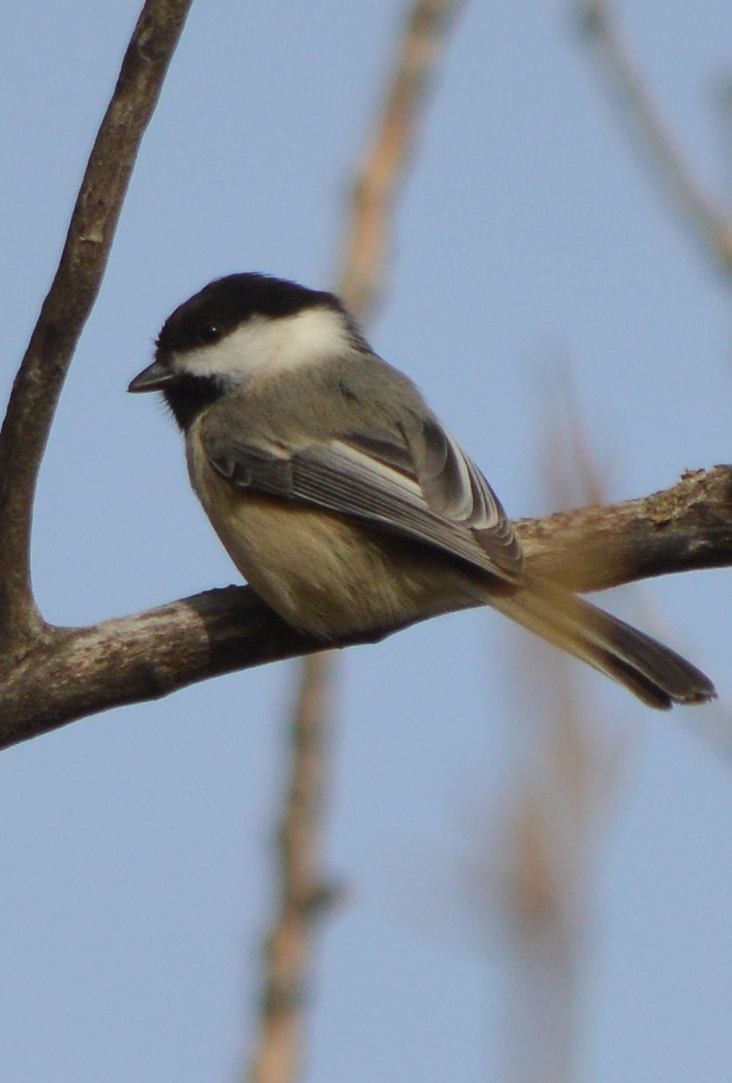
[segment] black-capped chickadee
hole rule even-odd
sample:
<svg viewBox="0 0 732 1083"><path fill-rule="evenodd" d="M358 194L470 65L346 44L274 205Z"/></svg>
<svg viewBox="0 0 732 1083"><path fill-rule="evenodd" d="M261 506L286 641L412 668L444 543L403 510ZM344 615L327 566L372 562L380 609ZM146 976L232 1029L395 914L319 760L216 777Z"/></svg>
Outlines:
<svg viewBox="0 0 732 1083"><path fill-rule="evenodd" d="M520 546L501 505L485 478L433 414L412 382L377 356L337 296L260 274L244 273L215 280L174 310L158 337L154 362L130 383L130 392L161 391L185 436L191 483L233 562L262 599L294 627L328 642L350 633L384 632L419 618L486 603L619 682L650 707L703 702L716 695L711 681L688 662L651 638L571 594L524 573Z"/></svg>

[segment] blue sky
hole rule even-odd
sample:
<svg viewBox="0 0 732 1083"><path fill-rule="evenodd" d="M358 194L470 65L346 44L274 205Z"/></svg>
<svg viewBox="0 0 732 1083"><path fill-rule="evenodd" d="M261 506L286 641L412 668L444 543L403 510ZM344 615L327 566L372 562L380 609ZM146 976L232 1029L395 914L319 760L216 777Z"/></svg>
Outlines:
<svg viewBox="0 0 732 1083"><path fill-rule="evenodd" d="M388 292L370 332L378 351L415 378L517 517L550 510L542 458L569 381L610 499L634 496L671 484L683 469L728 461L731 399L729 287L667 205L613 106L564 4L524 5L472 4L459 20L399 214ZM395 3L293 5L213 0L195 5L140 155L101 294L69 375L44 464L35 517L34 578L46 617L70 625L133 611L238 579L188 488L179 437L161 407L124 394L169 310L209 279L235 270L264 270L327 287L338 269L347 188L375 112L404 5ZM282 771L283 729L293 693L294 668L274 666L199 685L163 701L109 712L3 753L0 759L1 868L0 1044L4 1078L40 1083L234 1079L244 1062L254 1023L258 944L272 891L269 845ZM306 1083L501 1079L508 965L498 937L482 926L464 869L489 854L496 819L542 729L515 689L537 682L534 667L515 674L519 635L495 614L469 613L442 619L342 657L327 846L328 868L349 890L320 940ZM577 1079L601 1083L727 1083L732 1073L730 920L732 789L727 740L732 697L728 570L652 582L604 597L604 603L685 652L716 680L721 700L706 710L654 715L594 674L574 672L611 742L623 744L623 769L598 833L577 1043ZM91 141L112 87L138 4L28 1L9 5L0 44L5 91L0 270L6 317L0 391L6 393L53 271ZM716 81L731 69L732 10L720 0L649 2L622 12L640 64L704 182L732 205L728 148L714 105Z"/></svg>

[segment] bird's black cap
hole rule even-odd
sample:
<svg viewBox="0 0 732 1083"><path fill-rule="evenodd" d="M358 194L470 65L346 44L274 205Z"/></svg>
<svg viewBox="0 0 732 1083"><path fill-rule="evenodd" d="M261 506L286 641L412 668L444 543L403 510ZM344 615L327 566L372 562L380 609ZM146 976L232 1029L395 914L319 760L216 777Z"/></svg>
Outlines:
<svg viewBox="0 0 732 1083"><path fill-rule="evenodd" d="M339 299L329 292L313 290L291 281L253 272L234 274L220 278L210 283L178 307L165 322L157 341L158 354L192 349L220 339L253 316L260 316L272 319L288 317L308 308L324 306L343 313L343 307Z"/></svg>

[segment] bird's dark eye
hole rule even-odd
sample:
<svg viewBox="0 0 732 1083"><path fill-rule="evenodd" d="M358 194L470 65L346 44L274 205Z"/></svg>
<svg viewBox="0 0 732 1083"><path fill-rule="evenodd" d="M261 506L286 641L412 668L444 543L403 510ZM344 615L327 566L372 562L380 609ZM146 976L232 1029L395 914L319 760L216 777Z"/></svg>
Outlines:
<svg viewBox="0 0 732 1083"><path fill-rule="evenodd" d="M207 344L217 341L223 335L223 329L218 323L209 323L200 327L199 335L201 342Z"/></svg>

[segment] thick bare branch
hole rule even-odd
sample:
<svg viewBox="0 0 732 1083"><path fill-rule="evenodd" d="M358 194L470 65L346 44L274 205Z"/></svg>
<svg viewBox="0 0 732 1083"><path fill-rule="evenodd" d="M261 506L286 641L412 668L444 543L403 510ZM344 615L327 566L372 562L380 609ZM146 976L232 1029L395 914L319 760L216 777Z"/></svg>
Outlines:
<svg viewBox="0 0 732 1083"><path fill-rule="evenodd" d="M147 0L134 30L113 95L94 144L72 216L60 263L16 378L0 437L0 650L7 665L43 627L33 599L30 578L30 535L36 480L57 402L75 346L97 295L138 148L158 98L167 68L181 32L192 0Z"/></svg>
<svg viewBox="0 0 732 1083"><path fill-rule="evenodd" d="M231 671L321 650L324 645L296 633L264 606L248 588L233 588L207 592L148 612L81 629L48 629L36 646L0 684L0 747L5 747L104 709L162 696L193 683ZM530 572L589 591L660 574L732 565L732 466L719 466L711 470L687 473L676 486L648 497L614 505L581 509L536 520L520 520L515 526L525 548ZM380 638L372 635L340 641L329 646L343 647Z"/></svg>
<svg viewBox="0 0 732 1083"><path fill-rule="evenodd" d="M533 572L578 592L601 590L635 580L695 569L728 566L732 561L732 466L719 466L711 470L687 471L675 486L648 496L614 505L593 506L540 519L518 521L515 525Z"/></svg>

